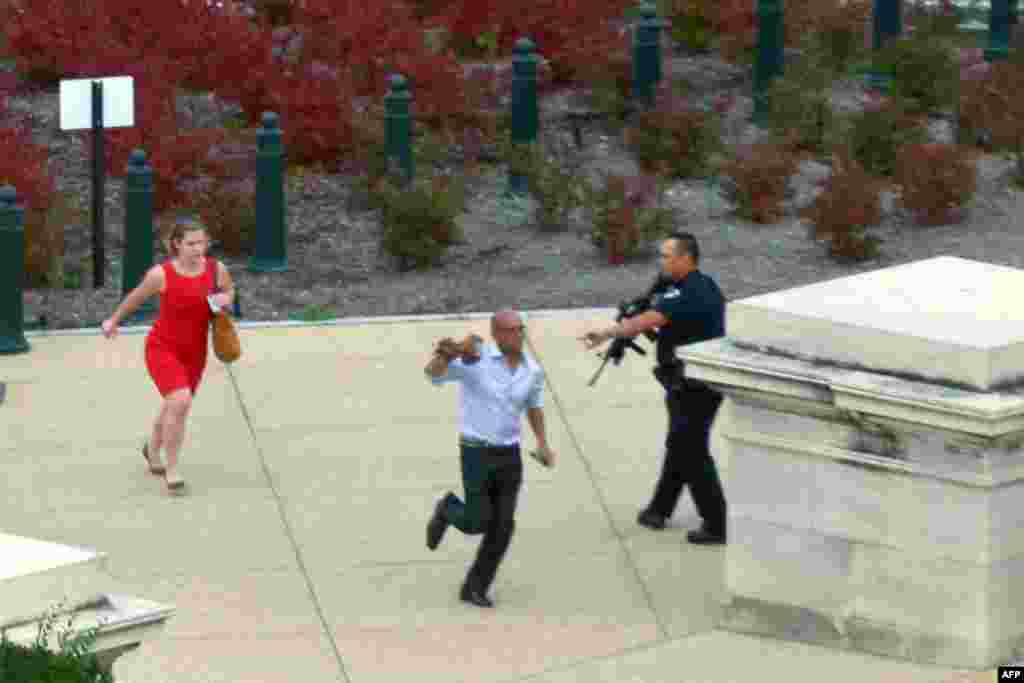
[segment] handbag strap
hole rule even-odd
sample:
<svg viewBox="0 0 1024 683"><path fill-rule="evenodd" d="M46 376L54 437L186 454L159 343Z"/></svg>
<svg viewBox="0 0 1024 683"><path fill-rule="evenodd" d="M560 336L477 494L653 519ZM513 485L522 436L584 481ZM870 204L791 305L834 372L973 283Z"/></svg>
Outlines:
<svg viewBox="0 0 1024 683"><path fill-rule="evenodd" d="M219 262L213 258L207 258L207 272L212 271L212 278L211 295L217 294L222 292L217 281L218 266ZM211 316L211 324L215 318L225 316L227 313L227 309L222 307L219 313L216 313Z"/></svg>
<svg viewBox="0 0 1024 683"><path fill-rule="evenodd" d="M207 271L212 271L212 279L211 294L216 294L221 292L217 279L218 269L218 260L211 258L207 258Z"/></svg>

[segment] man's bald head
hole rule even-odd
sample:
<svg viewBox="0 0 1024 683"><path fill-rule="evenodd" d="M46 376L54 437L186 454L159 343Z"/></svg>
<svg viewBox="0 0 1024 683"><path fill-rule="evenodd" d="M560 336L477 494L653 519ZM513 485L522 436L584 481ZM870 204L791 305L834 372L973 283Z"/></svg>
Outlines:
<svg viewBox="0 0 1024 683"><path fill-rule="evenodd" d="M523 339L523 325L521 316L516 311L505 309L493 314L491 321L491 331L496 344L503 354L517 357L522 353Z"/></svg>
<svg viewBox="0 0 1024 683"><path fill-rule="evenodd" d="M521 317L518 312L510 309L506 309L497 312L493 315L491 321L492 327L496 327L505 328L519 326L522 324Z"/></svg>

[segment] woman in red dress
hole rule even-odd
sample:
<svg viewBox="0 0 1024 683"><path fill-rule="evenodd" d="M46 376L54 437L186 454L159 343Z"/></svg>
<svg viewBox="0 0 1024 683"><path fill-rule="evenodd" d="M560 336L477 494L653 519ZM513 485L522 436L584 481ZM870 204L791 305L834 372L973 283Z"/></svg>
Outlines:
<svg viewBox="0 0 1024 683"><path fill-rule="evenodd" d="M208 237L205 227L194 219L178 219L165 242L172 257L149 270L137 288L130 292L111 317L102 323L103 334L109 339L117 335L119 323L153 295L160 294L159 314L145 341L145 362L150 375L164 400L148 441L141 450L151 473L164 474L169 493L178 493L184 489L184 481L178 472L178 456L184 437L186 419L207 362L209 329L212 313L207 297L217 290L212 302L221 307L230 306L234 299L234 289L229 272L222 263L206 256ZM161 449L168 455L166 470L161 463Z"/></svg>

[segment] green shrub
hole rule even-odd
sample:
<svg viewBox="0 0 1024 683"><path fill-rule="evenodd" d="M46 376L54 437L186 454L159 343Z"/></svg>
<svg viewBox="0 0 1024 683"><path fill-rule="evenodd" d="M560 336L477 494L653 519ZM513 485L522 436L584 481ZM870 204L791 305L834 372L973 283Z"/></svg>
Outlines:
<svg viewBox="0 0 1024 683"><path fill-rule="evenodd" d="M65 261L64 255L65 245L65 233L68 226L85 220L86 214L84 210L75 204L71 196L65 192L57 192L52 196L50 205L41 211L29 207L24 216L24 231L26 246L26 280L29 287L44 287L59 288L63 286Z"/></svg>
<svg viewBox="0 0 1024 683"><path fill-rule="evenodd" d="M888 177L894 173L900 148L907 144L927 142L927 132L917 119L909 115L899 102L894 99L871 97L863 111L843 118L842 125L834 129L834 142L840 145L848 143L854 159L870 174Z"/></svg>
<svg viewBox="0 0 1024 683"><path fill-rule="evenodd" d="M938 40L928 33L916 34L912 36L892 41L881 50L878 62L880 71L891 78L892 94L904 101L909 112L922 113L949 108L953 106L958 72L951 48L945 41Z"/></svg>
<svg viewBox="0 0 1024 683"><path fill-rule="evenodd" d="M669 32L672 38L676 41L685 44L690 50L705 50L710 47L715 31L715 4L709 0L658 0L659 16L668 22Z"/></svg>
<svg viewBox="0 0 1024 683"><path fill-rule="evenodd" d="M0 631L0 683L114 683L111 674L102 668L92 650L97 637L98 628L87 629L75 634L73 630L74 614L69 617L60 631L56 633L58 650L52 652L48 646L55 627L63 609L63 603L47 611L40 621L36 639L30 647L9 641L6 631Z"/></svg>
<svg viewBox="0 0 1024 683"><path fill-rule="evenodd" d="M768 125L776 137L788 147L796 151L806 150L820 155L825 152L829 132L835 124L835 115L830 99L833 76L823 65L820 56L813 54L788 66L784 74L774 80L769 89L768 108Z"/></svg>
<svg viewBox="0 0 1024 683"><path fill-rule="evenodd" d="M697 109L677 109L666 107L638 113L625 131L625 142L643 172L656 174L674 178L687 178L702 177L708 173L712 156L722 148L720 116L714 112Z"/></svg>
<svg viewBox="0 0 1024 683"><path fill-rule="evenodd" d="M674 229L675 213L661 202L664 192L663 181L652 175L631 176L607 175L601 184L596 186L588 182L583 184L584 206L591 223L589 236L594 246L605 250L609 263L620 264L637 253L645 244L668 235Z"/></svg>
<svg viewBox="0 0 1024 683"><path fill-rule="evenodd" d="M528 145L506 144L504 155L509 165L510 172L520 173L526 177L530 193L537 202L537 222L542 230L555 231L567 228L570 213L581 204L583 197L582 177L578 165L570 161L569 150L563 146L561 153L548 154L539 143Z"/></svg>
<svg viewBox="0 0 1024 683"><path fill-rule="evenodd" d="M964 10L954 7L949 0L943 0L939 6L928 7L917 3L906 3L904 13L904 24L908 29L908 33L917 36L949 41L964 38L964 32L960 31L959 25L966 17Z"/></svg>
<svg viewBox="0 0 1024 683"><path fill-rule="evenodd" d="M289 316L292 320L304 322L319 322L333 320L338 317L335 311L330 307L320 304L311 304L306 306L298 312Z"/></svg>
<svg viewBox="0 0 1024 683"><path fill-rule="evenodd" d="M864 44L864 26L872 11L872 3L868 0L787 0L785 7L785 45L800 47L805 53L812 52L823 67L836 73L845 71L856 58L866 51Z"/></svg>
<svg viewBox="0 0 1024 683"><path fill-rule="evenodd" d="M353 177L353 191L349 197L349 210L364 208L379 210L383 208L384 184L399 172L397 160L388 157L384 129L384 110L378 107L356 118L354 125L355 144L348 168ZM420 132L414 129L412 144L414 174L432 176L443 169L451 160L452 132L448 129ZM474 160L467 160L468 167Z"/></svg>
<svg viewBox="0 0 1024 683"><path fill-rule="evenodd" d="M632 59L630 55L617 53L609 56L605 64L593 66L583 71L581 77L587 89L587 103L590 108L604 115L612 128L617 128L624 124L628 115L632 110L631 96L632 90Z"/></svg>
<svg viewBox="0 0 1024 683"><path fill-rule="evenodd" d="M388 179L382 180L375 191L375 204L381 208L382 249L397 259L399 270L426 269L437 264L447 247L464 239L455 220L464 207L464 184L462 180L447 176L436 176L429 180L416 180L406 189Z"/></svg>

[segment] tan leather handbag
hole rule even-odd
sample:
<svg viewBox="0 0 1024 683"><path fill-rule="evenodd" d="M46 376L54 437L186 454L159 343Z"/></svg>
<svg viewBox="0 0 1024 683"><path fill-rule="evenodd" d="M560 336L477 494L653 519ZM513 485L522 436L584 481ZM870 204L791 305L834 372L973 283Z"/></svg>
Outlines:
<svg viewBox="0 0 1024 683"><path fill-rule="evenodd" d="M231 363L237 361L241 355L241 347L238 333L230 316L225 310L213 316L211 324L214 353L219 360L224 363Z"/></svg>
<svg viewBox="0 0 1024 683"><path fill-rule="evenodd" d="M213 303L212 299L213 295L221 291L215 280L213 290L208 300L213 315L211 321L211 330L214 353L219 360L224 363L233 363L241 357L241 345L235 326L227 310L220 308Z"/></svg>

